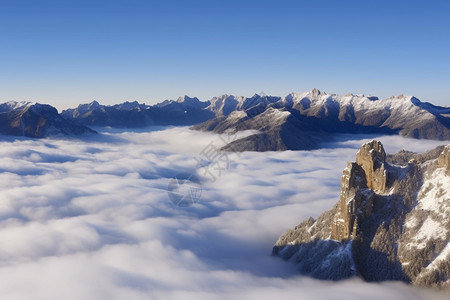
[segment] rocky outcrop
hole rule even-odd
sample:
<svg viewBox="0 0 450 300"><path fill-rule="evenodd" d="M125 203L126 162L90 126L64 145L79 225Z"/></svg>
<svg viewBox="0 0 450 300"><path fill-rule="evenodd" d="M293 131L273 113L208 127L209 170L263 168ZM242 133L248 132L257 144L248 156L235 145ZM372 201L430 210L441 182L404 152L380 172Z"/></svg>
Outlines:
<svg viewBox="0 0 450 300"><path fill-rule="evenodd" d="M383 192L385 191L387 179L385 166L386 154L383 145L378 141L373 140L373 141L363 145L356 155L356 163L361 166L365 173L367 183L367 187L373 190Z"/></svg>
<svg viewBox="0 0 450 300"><path fill-rule="evenodd" d="M444 168L446 169L447 173L450 173L450 144L449 146L445 147L442 153L440 154L438 163L439 165L439 167Z"/></svg>
<svg viewBox="0 0 450 300"><path fill-rule="evenodd" d="M338 205L338 210L333 220L331 238L340 241L347 239L353 239L357 237L360 230L359 223L366 217L371 215L374 195L374 191L379 192L384 192L386 188L387 178L387 173L385 167L386 154L382 144L378 141L374 140L363 145L356 155L356 162L350 162L344 171L341 180L341 190L340 199Z"/></svg>
<svg viewBox="0 0 450 300"><path fill-rule="evenodd" d="M350 162L342 174L340 199L331 210L324 213L315 220L311 218L280 236L273 249L273 254L292 261L298 266L300 272L317 278L334 280L347 278L351 276L359 276L368 281L398 280L418 285L446 287L450 285L450 183L449 162L450 146L437 148L422 154L401 151L393 155L386 155L382 144L377 141L371 141L361 147L356 157L356 162Z"/></svg>
<svg viewBox="0 0 450 300"><path fill-rule="evenodd" d="M370 215L373 201L373 193L367 186L367 180L363 168L357 163L348 163L347 167L344 171L341 180L341 192L339 201L337 211L333 219L332 226L331 238L340 241L347 239L352 239L357 237L359 232L359 222L366 216Z"/></svg>

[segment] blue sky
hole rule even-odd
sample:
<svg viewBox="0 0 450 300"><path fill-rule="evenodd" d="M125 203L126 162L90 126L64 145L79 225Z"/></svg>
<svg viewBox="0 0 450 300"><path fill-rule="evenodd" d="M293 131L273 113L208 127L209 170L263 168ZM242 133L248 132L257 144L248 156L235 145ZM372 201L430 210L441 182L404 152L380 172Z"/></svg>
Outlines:
<svg viewBox="0 0 450 300"><path fill-rule="evenodd" d="M385 97L401 93L418 96L421 100L444 105L450 104L450 1L339 1L335 0L293 1L220 1L216 0L114 1L68 1L0 0L0 101L17 100L29 100L47 103L63 108L95 100L108 104L132 100L148 103L153 103L187 94L205 100L224 93L248 96L261 91L270 94L284 96L293 91L307 91L314 87L333 93L365 93Z"/></svg>

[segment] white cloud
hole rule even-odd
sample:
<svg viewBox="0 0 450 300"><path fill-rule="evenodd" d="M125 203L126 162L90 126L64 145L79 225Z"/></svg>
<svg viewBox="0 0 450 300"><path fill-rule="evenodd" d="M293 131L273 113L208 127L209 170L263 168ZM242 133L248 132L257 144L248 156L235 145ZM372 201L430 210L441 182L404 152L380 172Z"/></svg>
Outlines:
<svg viewBox="0 0 450 300"><path fill-rule="evenodd" d="M322 282L298 275L293 265L270 255L272 246L281 233L310 216L316 216L333 205L338 200L340 177L348 160L353 160L362 140L343 140L324 149L308 152L298 151L228 154L229 167L216 176L215 181L202 169L198 169L196 158L211 142L218 147L222 141L218 135L190 131L185 127L151 132L105 132L99 137L82 140L34 140L5 138L0 144L0 256L0 293L4 299L256 299L272 297L288 299L380 299L447 299L449 295L442 295L434 291L422 290L395 283L369 284L356 279L342 282ZM181 172L194 172L204 181L201 202L186 208L175 207L166 195L169 178ZM396 151L406 144L410 150L420 151L434 147L434 142L407 140L397 137L381 137L388 151Z"/></svg>

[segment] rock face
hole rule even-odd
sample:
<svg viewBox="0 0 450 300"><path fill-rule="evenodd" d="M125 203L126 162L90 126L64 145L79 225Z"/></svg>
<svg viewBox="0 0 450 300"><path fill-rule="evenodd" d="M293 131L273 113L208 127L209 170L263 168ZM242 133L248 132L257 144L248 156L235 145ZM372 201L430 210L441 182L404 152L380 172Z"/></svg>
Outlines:
<svg viewBox="0 0 450 300"><path fill-rule="evenodd" d="M373 193L367 186L367 180L363 168L357 163L348 163L347 167L344 171L341 180L341 192L337 210L333 220L332 227L331 238L339 241L356 238L359 232L359 222L365 217L370 215L373 201Z"/></svg>
<svg viewBox="0 0 450 300"><path fill-rule="evenodd" d="M331 210L324 213L315 220L311 218L280 236L273 249L273 254L292 261L298 266L300 272L317 278L338 280L352 276L359 276L368 281L399 280L418 285L450 287L450 180L449 163L450 145L420 154L403 151L393 155L386 155L382 144L376 140L363 145L357 154L355 162L350 162L344 171L341 180L341 194L338 202Z"/></svg>
<svg viewBox="0 0 450 300"><path fill-rule="evenodd" d="M373 141L362 146L356 157L356 163L364 170L367 183L367 187L373 190L384 192L386 188L386 179L387 181L385 165L386 155L382 144L378 141Z"/></svg>
<svg viewBox="0 0 450 300"><path fill-rule="evenodd" d="M332 234L330 238L341 241L347 239L355 239L360 231L359 224L363 219L371 215L374 196L374 191L381 192L386 192L387 175L385 167L386 154L383 145L378 141L375 140L363 145L356 155L356 162L350 162L344 171L341 180L341 193L337 211L332 224Z"/></svg>
<svg viewBox="0 0 450 300"><path fill-rule="evenodd" d="M447 146L441 154L440 153L439 160L439 167L444 168L446 169L447 173L450 173L450 146Z"/></svg>

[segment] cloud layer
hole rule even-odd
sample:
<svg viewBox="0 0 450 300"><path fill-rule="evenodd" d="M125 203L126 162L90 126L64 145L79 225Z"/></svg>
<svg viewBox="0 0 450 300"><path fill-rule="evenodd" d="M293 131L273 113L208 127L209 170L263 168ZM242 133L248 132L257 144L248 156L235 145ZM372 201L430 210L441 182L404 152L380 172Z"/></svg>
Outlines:
<svg viewBox="0 0 450 300"><path fill-rule="evenodd" d="M36 140L3 138L0 144L0 259L0 294L6 299L231 299L254 299L282 297L286 299L447 299L449 295L410 287L397 283L369 284L356 279L335 283L318 281L298 275L292 264L271 256L271 247L282 232L310 216L316 216L333 205L338 199L341 173L347 162L354 159L357 150L364 141L364 137L351 140L346 136L320 150L230 154L222 158L222 168L211 177L208 170L214 170L204 150L223 146L222 136L190 131L186 128L170 128L149 132L104 132L98 137L81 140ZM193 173L201 179L203 188L200 202L187 208L176 207L168 198L167 187L170 178L181 172ZM394 152L408 144L408 150L419 151L433 148L439 142L408 140L398 137L381 137L388 152Z"/></svg>

